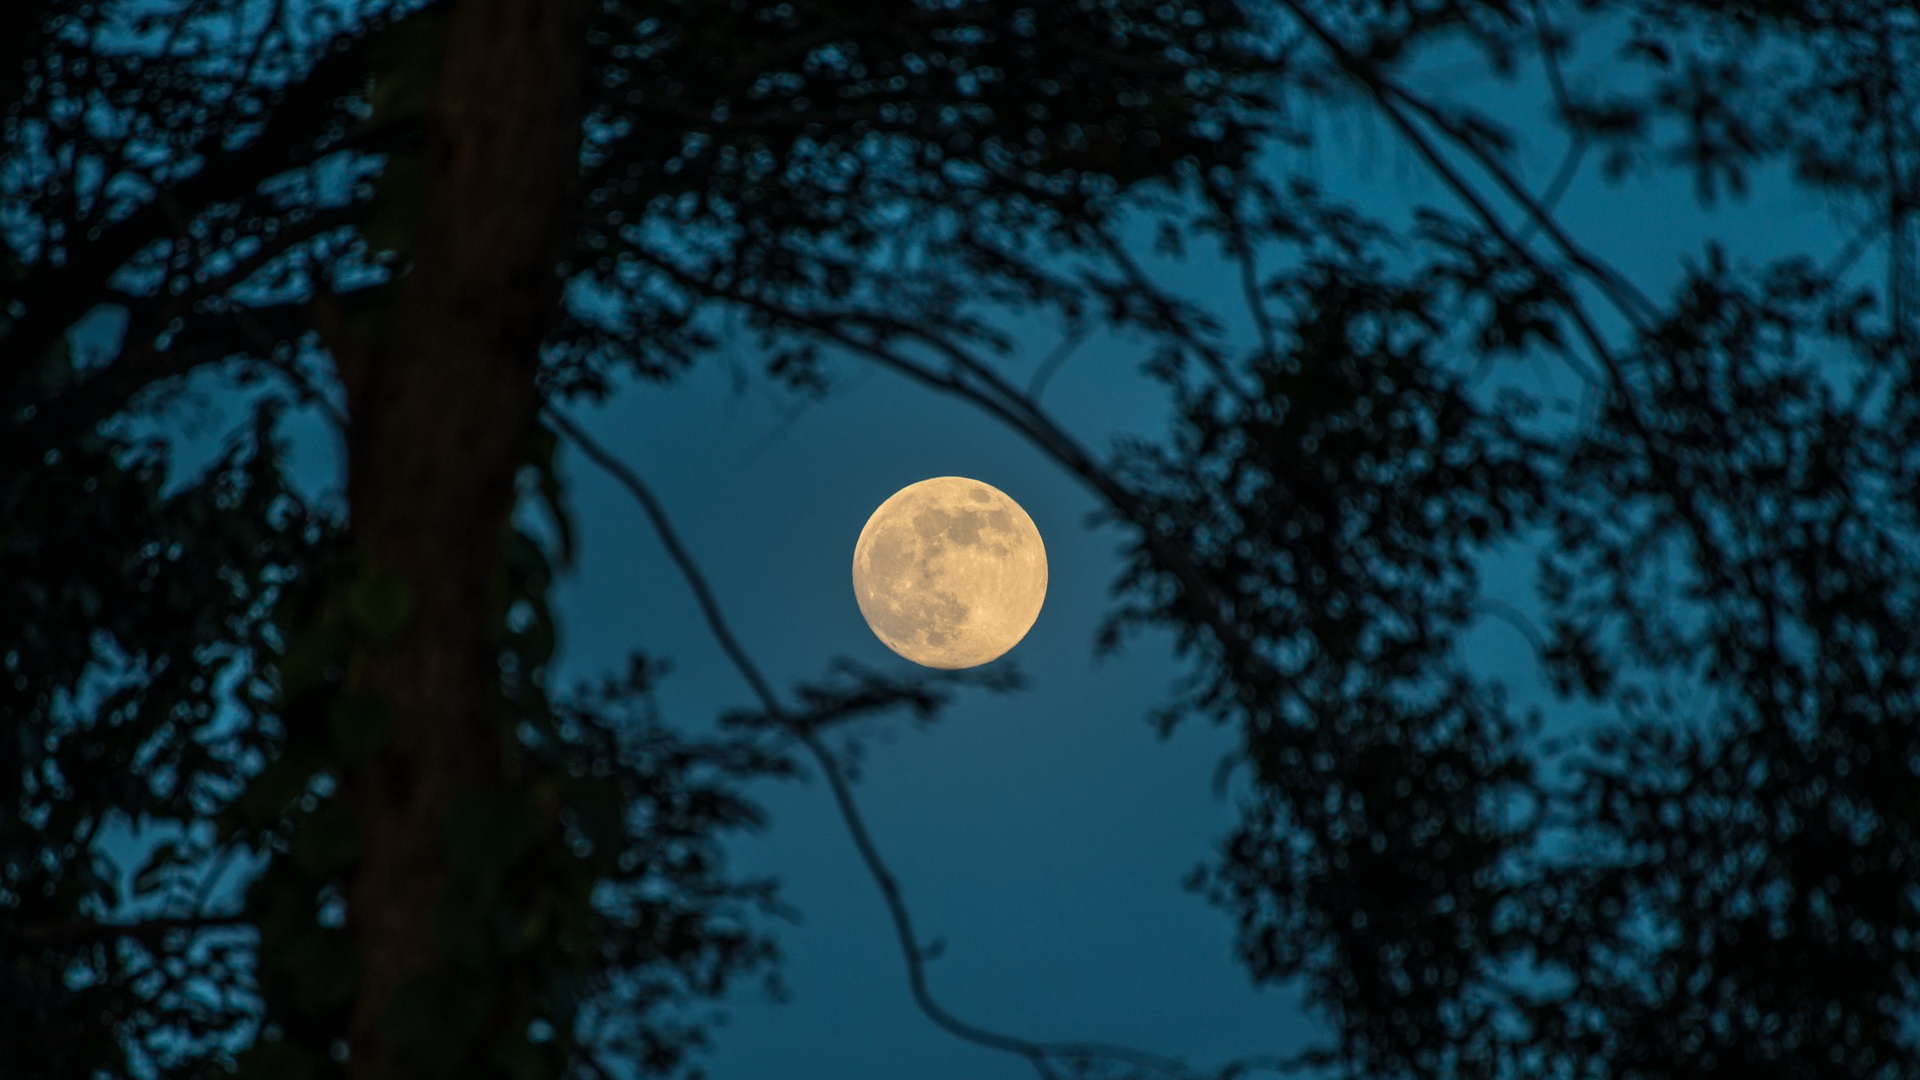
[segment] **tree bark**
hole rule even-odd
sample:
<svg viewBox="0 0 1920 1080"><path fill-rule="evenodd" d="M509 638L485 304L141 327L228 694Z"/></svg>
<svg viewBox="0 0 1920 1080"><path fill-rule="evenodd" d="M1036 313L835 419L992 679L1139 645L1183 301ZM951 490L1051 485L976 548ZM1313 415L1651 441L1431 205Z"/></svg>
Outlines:
<svg viewBox="0 0 1920 1080"><path fill-rule="evenodd" d="M348 925L362 968L350 1021L352 1074L394 1078L412 1073L385 1022L395 992L417 977L452 973L435 949L435 915L450 884L443 841L449 810L462 797L502 782L507 735L500 713L493 616L503 538L512 508L515 479L539 405L535 379L540 344L559 299L555 268L578 151L577 87L584 45L576 0L458 0L450 7L439 69L425 119L425 198L386 339L366 357L339 356L350 409L348 498L352 534L367 569L397 575L409 589L413 615L397 642L357 657L353 687L385 700L395 721L392 738L376 761L343 782L342 793L359 826L360 857L348 883ZM473 985L491 1016L515 988ZM483 1069L477 1045L461 1055Z"/></svg>

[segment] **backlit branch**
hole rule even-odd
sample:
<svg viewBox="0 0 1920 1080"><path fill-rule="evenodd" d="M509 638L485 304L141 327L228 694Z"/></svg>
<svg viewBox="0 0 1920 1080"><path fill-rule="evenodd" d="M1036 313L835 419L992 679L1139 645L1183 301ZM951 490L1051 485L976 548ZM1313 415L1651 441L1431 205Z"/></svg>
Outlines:
<svg viewBox="0 0 1920 1080"><path fill-rule="evenodd" d="M1579 247L1549 214L1487 150L1433 106L1412 95L1346 49L1333 33L1313 19L1295 0L1281 0L1349 73L1371 92L1378 107L1440 179L1508 250L1543 278L1554 276L1440 151L1408 112L1414 110L1448 134L1496 178L1496 182L1523 207L1573 264L1601 288L1624 317L1637 327L1645 326L1653 305L1610 269ZM1576 295L1564 290L1562 307L1606 375L1628 425L1645 450L1650 467L1691 534L1704 569L1720 581L1731 580L1723 556L1695 503L1694 495L1677 481L1663 441L1646 419L1622 363Z"/></svg>
<svg viewBox="0 0 1920 1080"><path fill-rule="evenodd" d="M241 915L196 915L192 916L160 917L129 922L86 920L32 924L17 928L12 934L21 940L42 945L72 945L115 940L152 941L176 934L220 930L256 930L254 924Z"/></svg>
<svg viewBox="0 0 1920 1080"><path fill-rule="evenodd" d="M1198 1080L1203 1075L1174 1059L1143 1051L1096 1042L1038 1042L987 1029L957 1018L932 995L927 976L928 949L920 938L897 880L877 845L855 799L847 775L814 726L802 723L785 706L731 629L711 587L654 493L634 469L607 450L564 414L551 406L546 413L551 423L637 500L694 596L711 633L766 712L806 749L824 775L843 823L886 906L906 966L911 993L917 1007L939 1027L966 1042L1025 1058L1043 1080L1062 1080L1061 1063L1100 1061L1179 1080ZM1237 1075L1250 1066L1244 1064L1228 1066L1217 1075Z"/></svg>
<svg viewBox="0 0 1920 1080"><path fill-rule="evenodd" d="M1156 559L1181 585L1179 600L1209 630L1229 663L1244 672L1266 671L1266 666L1233 620L1224 597L1181 545L1173 541L1141 500L1105 468L1034 400L999 376L989 364L957 344L888 315L852 310L801 309L688 273L673 264L640 253L640 257L681 285L710 297L745 306L781 324L819 337L935 390L955 396L1003 422L1092 489L1109 507L1137 528ZM946 371L912 358L893 343L903 337L927 345L950 363ZM1258 707L1258 701L1243 702L1250 709Z"/></svg>

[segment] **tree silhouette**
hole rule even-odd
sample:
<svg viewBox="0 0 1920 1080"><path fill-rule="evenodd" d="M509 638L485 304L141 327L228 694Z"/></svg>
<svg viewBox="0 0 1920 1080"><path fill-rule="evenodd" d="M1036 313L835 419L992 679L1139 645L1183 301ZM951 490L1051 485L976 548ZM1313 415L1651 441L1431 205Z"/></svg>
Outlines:
<svg viewBox="0 0 1920 1080"><path fill-rule="evenodd" d="M1042 1077L1320 1072L1357 1076L1900 1077L1915 1072L1920 893L1920 426L1911 247L1920 26L1903 3L1710 0L964 3L192 0L153 4L28 0L0 13L3 471L0 739L0 1058L27 1076L598 1076L679 1071L707 1035L694 1007L773 967L773 886L728 872L726 836L760 820L744 785L806 764L825 775L898 932L916 1005L953 1035L1024 1057ZM566 418L631 376L670 381L717 349L720 311L753 335L769 381L816 396L850 363L885 367L997 419L1095 492L1127 543L1104 647L1148 626L1171 630L1189 679L1159 720L1210 719L1240 733L1242 818L1193 885L1230 913L1251 975L1302 984L1333 1039L1205 1070L1138 1049L1033 1040L976 1027L932 997L910 911L861 819L832 735L876 710L933 711L974 678L905 680L847 667L783 694L757 671L644 481ZM654 713L650 659L595 687L552 686L551 580L570 554L560 446L612 470L659 529L759 708L701 736ZM1859 225L1833 252L1697 253L1667 292L1613 267L1557 215L1591 158L1613 179L1680 171L1706 203L1774 183L1821 195ZM1098 329L1138 347L1174 409L1169 433L1090 450L1040 399L1065 349ZM1309 179L1322 112L1374 117L1446 195L1405 218L1359 206ZM1545 185L1522 176L1516 136L1486 104L1420 88L1437 55L1541 86L1566 154ZM219 384L255 406L207 465L186 468L152 428L175 398ZM1461 642L1488 617L1526 633L1555 695L1553 718L1524 711ZM344 454L344 500L318 499L289 476L288 416L321 416ZM1011 317L1057 324L1067 345L1023 388L1011 373ZM1487 596L1486 560L1520 549L1538 561L1527 611ZM1182 260L1230 265L1242 296L1193 298L1164 269ZM1582 404L1562 413L1513 373L1539 363ZM515 523L520 503L549 515L543 540ZM135 852L130 896L112 859Z"/></svg>

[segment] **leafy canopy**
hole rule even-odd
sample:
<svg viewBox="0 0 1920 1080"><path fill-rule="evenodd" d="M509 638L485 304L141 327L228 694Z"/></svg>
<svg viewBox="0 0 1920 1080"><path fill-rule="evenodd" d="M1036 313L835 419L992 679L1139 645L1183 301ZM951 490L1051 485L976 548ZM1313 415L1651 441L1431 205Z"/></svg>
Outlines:
<svg viewBox="0 0 1920 1080"><path fill-rule="evenodd" d="M1911 1076L1920 924L1920 402L1912 241L1920 25L1893 0L1103 1L592 3L579 6L578 155L543 275L558 282L527 387L548 408L678 376L721 346L723 317L754 335L768 380L817 396L855 365L885 366L999 420L1097 493L1125 546L1105 647L1146 626L1172 630L1189 680L1156 718L1229 724L1240 736L1241 818L1193 884L1232 917L1249 974L1304 987L1330 1038L1272 1067L1365 1076ZM319 1076L356 1068L351 1013L369 977L351 890L365 886L363 790L403 758L415 720L359 680L410 638L425 590L366 557L364 506L294 474L288 417L318 418L353 448L382 398L369 373L438 237L421 230L448 116L435 87L460 61L462 4L325 0L30 1L0 12L0 410L0 719L0 1057L31 1076ZM528 426L520 498L552 516L546 540L506 527L487 557L485 721L499 747L486 785L448 796L433 964L390 1003L392 1037L411 1076L677 1071L707 1034L699 1005L773 966L771 886L727 871L725 837L760 820L745 788L874 710L934 710L954 688L849 671L713 729L653 711L654 659L594 688L554 687L551 585L570 535L553 430ZM1706 205L1776 188L1825 198L1856 231L1823 251L1691 252L1671 289L1636 281L1595 254L1557 215L1593 162L1615 183L1677 176ZM1013 322L1125 341L1166 389L1171 426L1106 449L1085 447L1039 400L1055 357L1023 388ZM1313 180L1329 117L1367 116L1432 177L1439 199L1409 215L1361 205ZM1431 65L1460 59L1535 91L1565 153L1553 175L1529 177L1500 102L1432 89ZM924 1010L954 1033L1025 1056L1042 1075L1200 1075L1146 1055L1060 1050L968 1027L930 1001L898 892L888 892ZM1554 694L1549 713L1529 711L1462 641L1491 618L1523 634ZM198 464L170 434L194 395L215 391L251 405ZM1537 567L1523 608L1491 597L1485 568L1520 552ZM1179 266L1224 267L1241 295L1189 296Z"/></svg>

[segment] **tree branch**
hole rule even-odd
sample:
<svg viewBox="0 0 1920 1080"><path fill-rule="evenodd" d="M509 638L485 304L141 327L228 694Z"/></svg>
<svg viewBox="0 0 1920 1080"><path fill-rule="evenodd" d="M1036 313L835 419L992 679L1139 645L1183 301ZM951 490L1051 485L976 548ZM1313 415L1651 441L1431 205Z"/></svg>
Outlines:
<svg viewBox="0 0 1920 1080"><path fill-rule="evenodd" d="M81 944L110 939L127 939L147 941L179 932L226 929L253 929L253 923L240 915L201 915L197 916L160 917L127 923L85 920L32 924L15 928L11 933L22 940L47 945Z"/></svg>
<svg viewBox="0 0 1920 1080"><path fill-rule="evenodd" d="M213 130L198 149L201 166L119 220L99 226L97 236L71 251L61 265L35 267L31 287L10 298L5 306L19 305L23 310L3 336L12 366L36 363L75 322L96 304L115 274L142 250L174 234L173 219L183 212L193 217L207 208L253 195L266 179L313 162L341 148L323 138L322 125L335 117L337 102L359 90L364 73L365 48L372 35L362 35L323 56L268 115L260 130L243 146L228 150L223 144L227 130Z"/></svg>
<svg viewBox="0 0 1920 1080"><path fill-rule="evenodd" d="M1438 150L1406 111L1413 109L1464 148L1533 219L1575 267L1589 277L1635 330L1646 330L1656 309L1614 269L1604 266L1571 239L1545 209L1479 143L1437 109L1384 77L1375 66L1351 54L1334 34L1311 17L1297 0L1281 0L1347 72L1368 90L1379 107L1441 180L1503 245L1538 274L1550 277L1550 272ZM1579 299L1566 289L1562 306L1606 374L1629 431L1641 446L1649 472L1689 535L1699 568L1719 589L1741 589L1767 606L1771 633L1771 593L1756 581L1751 570L1741 573L1715 538L1693 490L1682 482L1665 440L1647 419L1622 364ZM1776 687L1769 681L1764 684L1772 710L1777 714Z"/></svg>
<svg viewBox="0 0 1920 1080"><path fill-rule="evenodd" d="M1078 478L1138 529L1152 554L1180 585L1179 599L1211 633L1230 664L1243 673L1266 672L1270 669L1233 622L1224 597L1181 545L1171 540L1140 499L1106 470L1034 400L1011 386L985 363L959 346L890 315L856 311L803 311L692 275L667 262L638 251L636 255L689 289L752 308L782 323L806 331L877 362L921 384L958 397L1010 426ZM875 337L853 332L850 325L919 341L944 356L955 370L944 374L914 360ZM1237 680L1245 707L1253 713L1261 704L1245 680Z"/></svg>
<svg viewBox="0 0 1920 1080"><path fill-rule="evenodd" d="M1094 1042L1044 1043L1008 1035L966 1022L947 1010L931 993L926 972L927 955L899 885L866 824L844 770L814 729L794 720L731 629L711 587L655 495L634 469L607 450L557 408L549 406L545 413L553 425L598 466L608 473L639 503L697 601L710 632L770 716L807 750L825 777L842 820L887 909L906 966L911 994L920 1011L939 1027L963 1041L1025 1058L1044 1080L1062 1080L1054 1062L1099 1058L1147 1070L1180 1080L1194 1080L1200 1075L1174 1059L1132 1049Z"/></svg>
<svg viewBox="0 0 1920 1080"><path fill-rule="evenodd" d="M1550 88L1557 107L1563 116L1572 116L1572 100L1559 59L1560 42L1549 23L1539 0L1530 0L1535 30ZM1590 142L1585 131L1575 128L1556 172L1538 201L1543 214L1551 215L1566 192L1584 160ZM1538 219L1531 219L1516 233L1519 242L1525 242L1538 227Z"/></svg>

